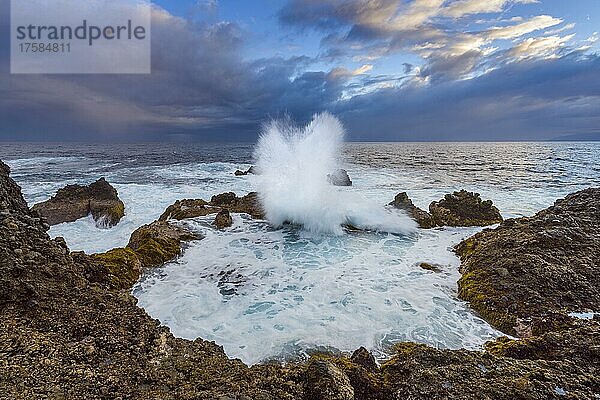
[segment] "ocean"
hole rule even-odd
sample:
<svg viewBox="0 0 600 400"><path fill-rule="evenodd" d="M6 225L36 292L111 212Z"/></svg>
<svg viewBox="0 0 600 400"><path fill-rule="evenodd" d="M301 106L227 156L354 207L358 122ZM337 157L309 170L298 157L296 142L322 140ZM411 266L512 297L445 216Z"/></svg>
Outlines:
<svg viewBox="0 0 600 400"><path fill-rule="evenodd" d="M188 223L206 238L191 244L180 258L158 269L147 271L133 289L139 305L169 328L177 337L211 339L223 346L227 354L251 364L270 359L288 360L302 357L315 350L351 351L363 345L384 360L394 342L410 340L442 348L480 349L484 342L501 335L456 298L459 262L451 247L483 228L444 228L416 231L411 234L383 231L338 234L308 231L297 226L278 227L237 214L232 227L220 232L211 226L212 217L200 217ZM484 199L492 199L505 218L531 215L569 193L591 186L600 186L600 142L572 142L520 143L345 143L341 149L341 163L353 181L353 187L335 189L360 200L355 217L367 220L400 192L406 191L417 206L427 210L428 204L457 189L479 192ZM255 176L234 176L235 169L246 169L254 164L255 144L98 144L0 143L0 158L8 164L29 205L45 200L68 183L88 184L103 176L115 187L126 206L126 216L112 229L98 229L91 217L51 227L49 235L64 237L71 249L95 253L126 245L134 229L158 218L167 206L182 198L204 198L230 190L242 195L261 187ZM289 182L292 194L287 209L309 205L317 211L318 206L305 200L305 185ZM418 268L420 261L441 265L439 274ZM334 196L324 212L336 209ZM347 202L339 207L352 208Z"/></svg>

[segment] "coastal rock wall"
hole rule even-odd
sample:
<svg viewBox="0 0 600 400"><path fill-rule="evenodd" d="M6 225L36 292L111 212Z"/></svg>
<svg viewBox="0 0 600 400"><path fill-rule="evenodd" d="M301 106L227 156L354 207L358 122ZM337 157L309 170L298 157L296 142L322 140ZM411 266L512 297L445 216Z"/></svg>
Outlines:
<svg viewBox="0 0 600 400"><path fill-rule="evenodd" d="M599 330L597 321L585 321L521 341L502 339L488 344L488 351L440 350L414 343L399 343L389 360L378 367L365 349L358 349L351 357L315 354L308 363L280 365L273 363L248 367L238 360L228 359L219 345L200 339L192 341L174 338L168 330L138 307L125 282L121 285L125 290L116 288L107 268L82 253L70 253L63 239L50 240L46 232L47 226L28 209L18 187L8 176L9 168L0 161L0 398L15 399L86 399L115 398L142 399L359 399L449 399L464 400L478 398L506 400L521 399L594 399L600 391ZM474 246L468 256L477 257L478 250Z"/></svg>
<svg viewBox="0 0 600 400"><path fill-rule="evenodd" d="M494 230L486 230L460 243L456 250L462 262L459 284L459 297L470 302L471 306L495 327L509 334L519 336L529 336L558 328L569 323L568 312L600 311L600 188L584 190L570 195L532 217L507 220Z"/></svg>

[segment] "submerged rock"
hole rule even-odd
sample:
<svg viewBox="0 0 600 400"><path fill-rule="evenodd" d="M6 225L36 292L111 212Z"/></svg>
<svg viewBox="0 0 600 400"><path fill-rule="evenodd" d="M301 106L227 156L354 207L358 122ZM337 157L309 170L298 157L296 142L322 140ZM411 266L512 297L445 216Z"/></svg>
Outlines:
<svg viewBox="0 0 600 400"><path fill-rule="evenodd" d="M430 203L429 211L436 226L466 227L467 226L485 226L500 223L503 219L498 209L493 204L491 200L482 201L478 193L469 192L462 190L451 194L447 194L442 200Z"/></svg>
<svg viewBox="0 0 600 400"><path fill-rule="evenodd" d="M55 196L46 201L37 204L33 206L33 210L36 211L47 220L50 225L54 225L65 222L72 222L91 214L100 227L110 227L116 225L124 215L124 204L119 198L117 192L104 178L101 178L88 186L76 185L68 185L57 192Z"/></svg>
<svg viewBox="0 0 600 400"><path fill-rule="evenodd" d="M141 227L134 231L131 236L127 247L133 250L140 259L144 267L154 267L159 266L171 260L179 255L182 250L182 243L188 241L202 239L202 236L187 229L178 226L172 225L164 221L156 221L152 223Z"/></svg>
<svg viewBox="0 0 600 400"><path fill-rule="evenodd" d="M212 207L205 201L201 199L185 199L181 200L178 200L167 208L159 218L160 221L166 221L170 219L180 220L213 214L219 212L219 208Z"/></svg>
<svg viewBox="0 0 600 400"><path fill-rule="evenodd" d="M338 170L331 174L327 175L328 182L335 186L352 186L352 182L346 170L342 169L338 169Z"/></svg>
<svg viewBox="0 0 600 400"><path fill-rule="evenodd" d="M408 196L406 192L401 193L397 194L392 202L387 205L406 211L410 217L414 219L418 223L419 227L427 229L435 227L435 224L430 214L427 212L415 206L412 201Z"/></svg>
<svg viewBox="0 0 600 400"><path fill-rule="evenodd" d="M506 220L498 228L481 232L459 244L455 249L461 260L461 278L459 282L459 297L470 302L471 306L495 327L511 335L528 336L564 327L570 319L566 314L572 311L599 310L600 303L600 188L574 193L556 202L553 206L530 217Z"/></svg>
<svg viewBox="0 0 600 400"><path fill-rule="evenodd" d="M233 223L232 217L227 209L223 209L217 214L213 223L218 229L223 229L227 227L230 227Z"/></svg>
<svg viewBox="0 0 600 400"><path fill-rule="evenodd" d="M424 262L422 262L417 265L422 269L437 273L442 271L442 267L436 264L432 264Z"/></svg>

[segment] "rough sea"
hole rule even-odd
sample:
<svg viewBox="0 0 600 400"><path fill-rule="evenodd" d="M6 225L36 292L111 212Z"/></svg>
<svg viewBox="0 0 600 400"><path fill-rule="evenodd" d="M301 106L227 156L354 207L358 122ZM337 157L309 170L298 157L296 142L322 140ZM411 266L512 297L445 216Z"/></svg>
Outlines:
<svg viewBox="0 0 600 400"><path fill-rule="evenodd" d="M190 244L181 257L163 267L146 273L132 290L142 308L169 328L178 337L214 340L229 354L251 364L272 358L292 360L318 348L349 352L363 345L384 359L394 342L410 340L444 348L480 348L484 342L501 334L475 315L463 301L457 299L458 261L451 247L483 228L440 228L407 235L382 232L365 232L340 235L310 232L294 226L275 227L236 213L233 226L221 232L211 227L212 216L189 220L189 225L207 238ZM45 200L66 184L88 184L103 176L115 187L126 206L126 216L112 229L98 229L90 217L51 227L50 236L63 236L71 249L95 253L126 245L133 230L158 218L167 206L182 198L201 198L209 200L212 195L228 191L243 195L257 188L255 176L234 177L235 169L246 169L254 163L254 144L51 144L17 143L0 145L0 158L7 163L30 205ZM600 142L554 142L550 143L348 143L343 146L343 165L353 181L353 187L338 189L357 193L379 207L391 202L398 192L406 191L416 205L427 210L428 204L457 189L479 192L484 199L492 199L505 218L532 215L567 194L591 186L600 186ZM441 265L443 271L436 273L418 268L420 261ZM302 187L298 187L298 202L302 201Z"/></svg>

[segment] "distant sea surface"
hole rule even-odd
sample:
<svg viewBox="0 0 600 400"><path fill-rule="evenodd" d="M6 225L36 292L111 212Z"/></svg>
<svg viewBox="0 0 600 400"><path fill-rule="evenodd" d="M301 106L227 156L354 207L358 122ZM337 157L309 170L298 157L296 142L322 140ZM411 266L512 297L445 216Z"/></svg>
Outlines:
<svg viewBox="0 0 600 400"><path fill-rule="evenodd" d="M415 237L376 233L336 236L314 236L292 228L272 229L267 223L236 214L233 227L226 231L212 229L209 218L197 218L189 225L207 237L195 243L175 262L145 274L133 291L142 307L181 337L213 339L223 346L228 354L250 363L272 358L287 359L300 357L311 349L320 347L349 351L364 345L384 359L391 344L406 339L445 348L477 348L499 333L473 314L465 303L456 298L459 262L450 248L480 228L450 228L422 231ZM152 222L174 201L185 198L207 198L231 190L242 196L257 187L252 176L235 177L235 169L247 169L253 162L253 144L72 144L0 143L0 158L11 166L12 176L21 186L29 205L45 200L66 184L88 184L103 176L117 189L126 206L126 217L113 229L99 230L90 218L51 227L50 236L64 236L72 250L99 252L126 245L131 233L141 225ZM351 189L384 206L399 192L406 191L417 206L427 209L429 203L462 188L480 193L484 199L492 199L505 218L531 215L569 193L591 186L600 186L600 142L500 143L349 143L344 146L343 163L354 183ZM440 273L425 272L414 265L420 262L440 263L444 270Z"/></svg>

